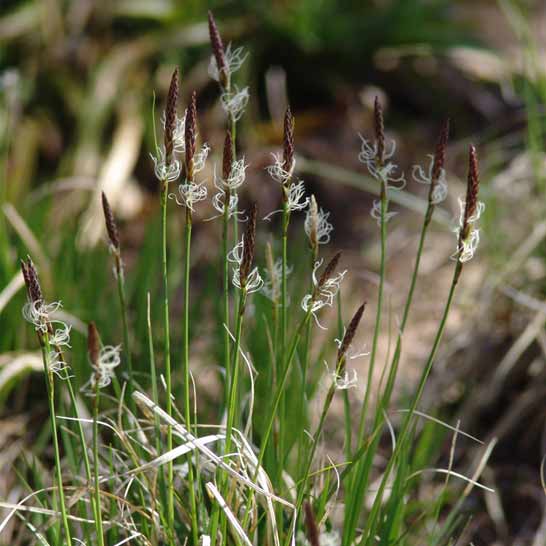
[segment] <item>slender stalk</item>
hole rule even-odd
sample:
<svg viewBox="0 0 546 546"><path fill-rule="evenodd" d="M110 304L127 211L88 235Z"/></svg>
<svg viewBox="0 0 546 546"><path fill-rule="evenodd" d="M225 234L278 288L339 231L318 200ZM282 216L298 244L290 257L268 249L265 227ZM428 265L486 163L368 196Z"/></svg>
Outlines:
<svg viewBox="0 0 546 546"><path fill-rule="evenodd" d="M65 500L62 476L60 453L56 421L54 376L49 367L49 362L51 347L49 343L49 338L47 333L42 336L41 345L42 356L46 378L46 386L49 406L50 422L52 434L57 482L62 524L64 530L66 542L69 546L72 544L71 534Z"/></svg>
<svg viewBox="0 0 546 546"><path fill-rule="evenodd" d="M162 234L162 268L164 291L164 344L165 376L167 396L166 403L166 410L168 415L172 417L172 398L170 347L169 303L168 278L167 255L167 214L168 184L167 180L163 180L161 184ZM167 517L169 524L169 531L172 539L174 536L174 494L173 471L173 464L170 460L167 464ZM173 446L172 439L172 426L167 426L167 451L171 451Z"/></svg>
<svg viewBox="0 0 546 546"><path fill-rule="evenodd" d="M382 503L382 497L390 474L399 455L404 447L411 428L411 422L415 411L421 399L425 385L433 365L436 354L443 336L449 313L452 305L456 287L462 270L462 263L457 261L452 282L441 320L428 358L420 378L417 390L410 407L403 422L395 450L390 458L382 478L382 481L376 495L373 508L369 515L363 535L363 541L366 541L377 520Z"/></svg>
<svg viewBox="0 0 546 546"><path fill-rule="evenodd" d="M133 372L129 333L128 312L126 299L125 282L121 260L121 256L116 253L116 262L117 280L118 296L120 304L121 316L122 320L124 345L127 365L127 369L129 377L128 386L128 394L133 411L134 409L134 402L131 395L132 391L132 386Z"/></svg>
<svg viewBox="0 0 546 546"><path fill-rule="evenodd" d="M190 383L189 350L189 331L190 319L189 315L190 305L190 276L192 217L191 210L186 206L185 231L184 283L184 316L183 349L184 405L184 415L186 427L188 432L192 433L191 416ZM188 467L189 491L192 533L194 544L198 544L199 538L199 531L197 517L197 510L194 474L191 453L188 457Z"/></svg>
<svg viewBox="0 0 546 546"><path fill-rule="evenodd" d="M373 339L367 378L367 385L360 417L357 439L357 445L363 445L367 414L373 378L378 341L381 323L386 261L386 241L387 237L386 216L388 204L387 195L387 181L381 180L381 217L380 221L381 241L380 276L377 307ZM356 466L356 474L351 489L351 509L346 512L342 542L343 546L348 546L354 539L357 521L363 501L363 497L359 492L368 478L369 467L366 463L368 456Z"/></svg>
<svg viewBox="0 0 546 546"><path fill-rule="evenodd" d="M93 450L94 472L94 495L96 508L95 521L97 538L99 546L104 546L104 535L100 500L99 461L98 423L99 409L100 390L98 381L96 380L93 407Z"/></svg>
<svg viewBox="0 0 546 546"><path fill-rule="evenodd" d="M276 387L273 402L260 444L260 449L258 457L254 479L255 480L263 461L270 438L273 426L282 397L293 359L294 359L301 336L311 317L311 313L309 310L302 320L294 336L286 363ZM254 496L254 492L252 489L249 494L246 506L244 518L242 524L243 528L247 527L250 514L250 509Z"/></svg>
<svg viewBox="0 0 546 546"><path fill-rule="evenodd" d="M225 453L229 453L231 448L233 427L236 422L238 410L237 406L239 374L239 353L243 324L244 313L246 304L247 293L244 288L241 292L239 300L239 312L237 317L235 338L235 342L233 350L233 368L232 381L230 385L229 393L228 410L226 428Z"/></svg>
<svg viewBox="0 0 546 546"><path fill-rule="evenodd" d="M373 378L379 335L381 327L382 310L386 267L386 244L387 234L386 217L388 204L387 193L387 182L382 179L381 186L381 217L380 221L381 241L380 274L376 315L370 360L368 371L366 391L360 417L358 433L358 442L361 443L363 439L369 401L369 399L372 389L370 388Z"/></svg>
<svg viewBox="0 0 546 546"><path fill-rule="evenodd" d="M225 384L225 403L227 408L229 393L229 386L231 382L230 349L230 338L229 331L230 317L229 294L230 283L229 280L229 263L227 258L229 243L229 205L230 193L227 189L225 199L226 204L224 208L223 220L222 243L222 257L223 279L223 301L224 323L225 327L223 328L224 352Z"/></svg>
<svg viewBox="0 0 546 546"><path fill-rule="evenodd" d="M281 289L281 300L280 349L279 353L280 370L287 368L286 364L286 343L287 321L287 245L289 218L290 218L287 201L283 193L282 214L282 246ZM280 407L280 414L278 436L278 456L279 462L278 469L277 484L281 476L285 454L284 451L284 427L286 411L285 404L284 392L281 392ZM283 192L286 191L283 186Z"/></svg>

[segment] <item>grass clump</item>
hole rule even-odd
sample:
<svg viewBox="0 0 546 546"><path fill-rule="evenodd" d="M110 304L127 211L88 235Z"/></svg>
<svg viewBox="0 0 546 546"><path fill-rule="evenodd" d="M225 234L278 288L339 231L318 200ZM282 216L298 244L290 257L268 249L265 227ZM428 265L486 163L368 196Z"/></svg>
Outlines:
<svg viewBox="0 0 546 546"><path fill-rule="evenodd" d="M381 189L370 213L380 229L380 261L377 305L363 396L358 414L351 413L351 389L360 384L350 361L367 355L355 349L365 305L359 296L346 315L352 317L345 325L340 288L349 275L339 250L326 259L321 255L333 229L328 216L298 178L294 115L286 108L282 149L267 171L280 188L280 209L265 216L270 219L280 212L279 231L266 246L266 269L260 267L264 226L257 203L241 210L238 191L246 182L246 163L237 148L237 123L248 101L248 89L235 86L234 78L246 55L239 49L224 46L213 16L208 14L212 49L210 74L218 83L227 121L220 173L214 182L217 192L212 199L221 241L215 298L221 305L216 331L221 350L223 398L217 422L204 423L195 395L197 378L192 373L192 232L196 207L207 199L207 188L200 174L208 158L209 146L199 141L197 97L194 91L183 117L178 114L180 82L178 69L173 72L162 123L164 140L156 148L153 160L159 185L162 300L146 297L146 355L135 359L130 308L125 281L120 235L106 195L101 198L116 280L124 346L103 346L94 323L88 329L88 357L92 375L81 391L91 400L91 418L81 414L64 348L68 347L70 328L55 315L61 304L46 304L32 260L21 262L28 295L25 314L36 330L42 352L49 404L51 441L54 449L55 485L34 492L12 508L0 526L0 533L14 516L21 520L21 534L42 544L193 544L348 545L449 543L459 524L460 504L450 505L434 498L422 503L416 499L419 477L425 472L431 440L417 426L420 401L437 353L465 263L472 258L479 241L477 222L484 206L478 199L479 181L476 149L470 147L467 193L461 204L452 280L434 340L408 408L395 432L389 416L423 248L435 208L447 193L444 165L449 127L444 123L429 169L414 168L414 180L429 185L428 200L409 289L393 353L383 365L380 385L374 382L382 330L388 254L388 225L395 213L389 209L393 193L404 191L406 180L395 162L395 144L386 137L381 103L375 100L373 140L363 139L359 158ZM182 362L172 359L171 332L180 329L170 310L171 300L167 211L171 196L181 208L183 261L181 347L176 350ZM319 449L334 398L341 392L344 404L344 460L324 462ZM308 248L291 247L292 217L304 210ZM306 254L302 294L288 259L296 253ZM328 330L324 309L337 308L337 348ZM451 467L434 471L480 486L476 479L457 474ZM380 467L383 438L392 438L392 448ZM326 372L315 349L325 342ZM255 397L257 381L266 396ZM157 304L161 321L151 320ZM267 370L265 377L256 377L256 369Z"/></svg>

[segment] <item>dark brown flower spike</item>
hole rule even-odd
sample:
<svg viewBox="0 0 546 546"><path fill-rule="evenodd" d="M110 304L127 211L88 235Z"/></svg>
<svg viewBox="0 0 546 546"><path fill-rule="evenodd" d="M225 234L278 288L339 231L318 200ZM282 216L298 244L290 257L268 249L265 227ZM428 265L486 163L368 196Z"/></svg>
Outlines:
<svg viewBox="0 0 546 546"><path fill-rule="evenodd" d="M316 521L311 504L307 500L304 504L305 522L306 532L308 541L311 546L320 546L319 533L318 527Z"/></svg>
<svg viewBox="0 0 546 546"><path fill-rule="evenodd" d="M100 351L100 337L98 331L94 322L88 323L88 331L87 342L89 359L92 365L96 367L98 366Z"/></svg>
<svg viewBox="0 0 546 546"><path fill-rule="evenodd" d="M213 15L209 9L208 14L208 19L209 33L213 54L217 65L220 83L223 87L227 86L229 78L229 72L226 61L224 45Z"/></svg>
<svg viewBox="0 0 546 546"><path fill-rule="evenodd" d="M176 123L177 106L179 91L179 75L178 68L175 68L171 80L167 98L167 102L165 114L164 139L165 153L165 161L166 165L170 165L173 158L174 142L174 138Z"/></svg>
<svg viewBox="0 0 546 546"><path fill-rule="evenodd" d="M375 137L377 148L376 157L376 161L379 165L383 165L384 161L385 147L384 120L383 114L383 110L378 97L376 95L374 103L374 125Z"/></svg>
<svg viewBox="0 0 546 546"><path fill-rule="evenodd" d="M111 208L106 196L104 192L101 192L103 212L104 212L105 223L108 236L111 245L115 251L120 251L120 245L118 231L115 219Z"/></svg>
<svg viewBox="0 0 546 546"><path fill-rule="evenodd" d="M446 150L449 136L450 122L449 118L446 118L440 131L436 145L431 176L431 185L429 195L429 201L431 198L445 164Z"/></svg>
<svg viewBox="0 0 546 546"><path fill-rule="evenodd" d="M243 254L240 269L240 281L241 287L245 287L249 275L251 270L254 259L255 249L256 221L257 213L257 206L255 202L251 207L249 217L243 239Z"/></svg>
<svg viewBox="0 0 546 546"><path fill-rule="evenodd" d="M344 359L349 348L354 338L357 329L361 320L363 313L365 309L366 303L363 303L358 309L351 320L338 350L337 359L338 365Z"/></svg>
<svg viewBox="0 0 546 546"><path fill-rule="evenodd" d="M197 114L196 109L196 92L193 90L190 103L187 110L185 130L185 149L186 171L186 177L188 181L193 181L193 160L196 148L196 132L197 134L196 121Z"/></svg>
<svg viewBox="0 0 546 546"><path fill-rule="evenodd" d="M334 256L328 263L325 268L319 280L316 289L320 290L324 285L333 275L339 263L340 258L342 253L339 250Z"/></svg>
<svg viewBox="0 0 546 546"><path fill-rule="evenodd" d="M231 173L232 166L233 160L233 145L231 131L227 130L224 142L223 155L223 168L222 172L223 180L227 181Z"/></svg>
<svg viewBox="0 0 546 546"><path fill-rule="evenodd" d="M288 106L285 114L284 123L283 150L283 168L287 173L291 174L294 167L294 160L295 151L294 142L294 135L295 121L292 115L290 107Z"/></svg>
<svg viewBox="0 0 546 546"><path fill-rule="evenodd" d="M43 296L36 269L30 256L27 257L27 262L21 261L21 267L26 285L29 298L32 303L43 302Z"/></svg>
<svg viewBox="0 0 546 546"><path fill-rule="evenodd" d="M468 172L467 191L466 195L462 229L460 233L460 245L468 236L471 225L471 220L476 212L478 204L479 180L479 172L476 148L472 144L469 149L469 163Z"/></svg>

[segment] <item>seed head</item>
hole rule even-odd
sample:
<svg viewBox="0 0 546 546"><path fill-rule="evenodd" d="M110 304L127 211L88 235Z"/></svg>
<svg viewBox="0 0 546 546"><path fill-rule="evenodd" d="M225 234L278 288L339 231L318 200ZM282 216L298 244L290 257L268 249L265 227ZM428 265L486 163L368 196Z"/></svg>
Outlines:
<svg viewBox="0 0 546 546"><path fill-rule="evenodd" d="M227 130L224 142L223 157L223 169L222 173L224 181L227 181L231 173L233 161L233 145L231 131Z"/></svg>
<svg viewBox="0 0 546 546"><path fill-rule="evenodd" d="M27 263L23 259L21 262L21 267L29 298L32 303L43 302L43 296L36 269L30 256L27 256Z"/></svg>
<svg viewBox="0 0 546 546"><path fill-rule="evenodd" d="M254 259L255 249L256 222L257 212L257 206L255 202L251 207L248 221L246 227L243 243L243 254L240 269L240 283L242 287L244 287L250 273Z"/></svg>
<svg viewBox="0 0 546 546"><path fill-rule="evenodd" d="M463 221L463 225L460 233L461 237L461 242L467 238L472 218L475 215L478 201L479 183L479 172L477 154L475 147L472 144L469 149L469 162L467 188Z"/></svg>
<svg viewBox="0 0 546 546"><path fill-rule="evenodd" d="M340 258L342 253L339 250L334 256L328 263L325 268L319 280L316 288L319 292L324 285L333 275L339 263Z"/></svg>
<svg viewBox="0 0 546 546"><path fill-rule="evenodd" d="M188 106L185 129L185 148L186 170L186 177L188 181L193 181L193 174L194 167L193 163L196 147L196 135L197 131L196 126L196 119L197 115L196 110L196 93L194 90L191 97L190 105Z"/></svg>
<svg viewBox="0 0 546 546"><path fill-rule="evenodd" d="M340 363L345 356L354 338L357 329L361 320L366 304L367 303L363 303L358 309L351 320L340 345L337 356L337 362Z"/></svg>
<svg viewBox="0 0 546 546"><path fill-rule="evenodd" d="M316 521L311 504L307 500L304 504L305 519L305 523L307 538L311 546L320 546L319 532Z"/></svg>
<svg viewBox="0 0 546 546"><path fill-rule="evenodd" d="M309 232L308 234L310 246L312 250L316 251L318 247L318 230L319 218L318 207L315 196L313 194L310 199L309 210L308 214L309 220Z"/></svg>
<svg viewBox="0 0 546 546"><path fill-rule="evenodd" d="M229 72L226 61L225 53L225 49L212 12L209 9L208 14L209 33L213 54L215 58L218 70L220 82L223 87L226 87L229 79Z"/></svg>
<svg viewBox="0 0 546 546"><path fill-rule="evenodd" d="M447 117L442 126L436 145L432 170L430 194L431 197L437 182L440 177L442 169L444 168L447 144L449 136L450 121Z"/></svg>
<svg viewBox="0 0 546 546"><path fill-rule="evenodd" d="M88 334L87 339L89 360L93 366L97 367L99 362L100 350L100 337L98 331L94 322L88 323Z"/></svg>
<svg viewBox="0 0 546 546"><path fill-rule="evenodd" d="M384 161L385 144L384 123L383 110L378 98L376 95L374 103L374 122L375 138L377 147L376 154L376 162L382 166Z"/></svg>
<svg viewBox="0 0 546 546"><path fill-rule="evenodd" d="M295 153L294 142L294 135L295 121L292 115L290 107L288 106L285 114L284 123L283 152L283 168L286 172L291 174L294 168L295 159L294 158Z"/></svg>
<svg viewBox="0 0 546 546"><path fill-rule="evenodd" d="M118 231L114 216L111 208L106 196L104 192L101 193L102 199L102 204L104 215L106 228L108 236L110 243L115 250L119 252L120 246Z"/></svg>
<svg viewBox="0 0 546 546"><path fill-rule="evenodd" d="M175 69L172 75L167 98L167 102L165 114L164 139L165 153L165 161L166 165L170 165L173 159L174 137L176 126L176 120L177 106L179 91L179 75L178 68Z"/></svg>

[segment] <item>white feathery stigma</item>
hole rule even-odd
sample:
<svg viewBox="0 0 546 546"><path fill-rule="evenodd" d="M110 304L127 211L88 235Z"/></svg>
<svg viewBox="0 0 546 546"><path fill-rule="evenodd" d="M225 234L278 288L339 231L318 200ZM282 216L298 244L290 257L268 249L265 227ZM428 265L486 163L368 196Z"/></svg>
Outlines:
<svg viewBox="0 0 546 546"><path fill-rule="evenodd" d="M431 202L433 205L437 205L444 201L448 193L448 189L445 169L442 168L431 197ZM434 155L429 155L430 161L428 170L426 173L421 165L414 165L412 171L412 178L418 183L431 186L432 182L432 176L434 164Z"/></svg>
<svg viewBox="0 0 546 546"><path fill-rule="evenodd" d="M242 289L240 278L240 268L243 259L244 239L244 235L240 242L236 244L234 248L228 253L227 257L228 261L234 264L232 280L234 286L239 289ZM261 290L264 282L256 265L247 276L245 288L248 294L259 291Z"/></svg>
<svg viewBox="0 0 546 546"><path fill-rule="evenodd" d="M312 238L316 238L316 242L318 245L330 243L331 233L334 229L332 224L328 220L330 213L321 208L318 208L313 195L309 201L309 203L304 223L304 229L307 236L313 244Z"/></svg>
<svg viewBox="0 0 546 546"><path fill-rule="evenodd" d="M248 87L240 89L235 85L233 91L224 91L220 98L223 110L236 121L241 118L248 103L250 97Z"/></svg>
<svg viewBox="0 0 546 546"><path fill-rule="evenodd" d="M478 200L475 213L467 220L470 227L468 235L462 242L460 247L458 246L455 252L452 254L451 258L460 262L463 263L470 261L473 257L479 244L480 238L480 229L473 226L479 219L485 208L485 204ZM457 237L457 241L459 241L460 234L464 224L464 217L466 204L464 200L459 198L460 213L459 218L459 225L453 230Z"/></svg>
<svg viewBox="0 0 546 546"><path fill-rule="evenodd" d="M396 175L399 166L390 160L394 155L396 150L396 141L390 140L390 149L384 151L383 165L378 165L377 160L377 142L372 143L364 138L362 135L359 135L361 140L361 150L358 156L359 161L366 166L370 175L384 185L388 205L388 194L389 190L400 191L404 189L406 182L404 174ZM370 214L380 226L382 213L380 201L375 200ZM385 211L385 223L397 213Z"/></svg>
<svg viewBox="0 0 546 546"><path fill-rule="evenodd" d="M306 312L310 312L313 316L317 325L324 330L326 329L320 323L316 314L320 309L326 306L332 307L336 296L339 290L342 281L347 272L347 269L327 279L319 289L318 285L317 272L323 262L322 259L315 262L312 274L312 281L315 288L315 293L306 294L302 300L301 305L302 309Z"/></svg>
<svg viewBox="0 0 546 546"><path fill-rule="evenodd" d="M173 157L170 163L167 166L165 159L165 149L163 145L159 145L156 150L157 156L150 154L151 157L154 164L154 171L156 178L160 181L174 182L180 177L181 171L181 164L179 160Z"/></svg>
<svg viewBox="0 0 546 546"><path fill-rule="evenodd" d="M230 42L225 49L224 54L225 61L228 73L230 76L239 70L249 54L244 52L244 48L240 47L233 49ZM220 80L219 72L215 56L211 54L208 70L209 75L213 80L218 81Z"/></svg>

